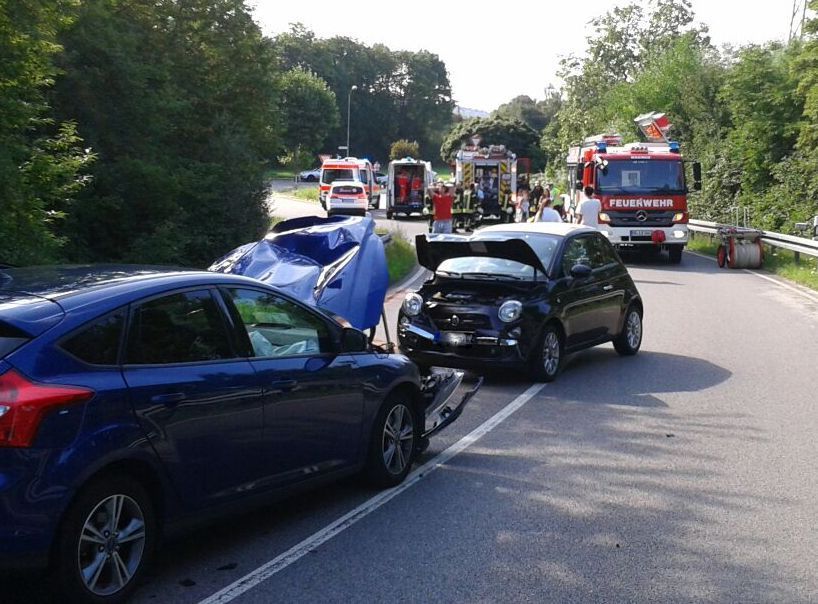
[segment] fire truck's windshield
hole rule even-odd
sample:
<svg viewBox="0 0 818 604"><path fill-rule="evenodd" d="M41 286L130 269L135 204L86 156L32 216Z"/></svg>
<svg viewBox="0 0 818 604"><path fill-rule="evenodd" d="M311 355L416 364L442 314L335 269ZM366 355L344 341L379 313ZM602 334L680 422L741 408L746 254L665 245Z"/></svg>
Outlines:
<svg viewBox="0 0 818 604"><path fill-rule="evenodd" d="M683 163L679 160L610 160L605 168L597 168L597 191L602 194L626 194L630 193L641 194L652 193L675 194L682 194L686 193L685 186Z"/></svg>

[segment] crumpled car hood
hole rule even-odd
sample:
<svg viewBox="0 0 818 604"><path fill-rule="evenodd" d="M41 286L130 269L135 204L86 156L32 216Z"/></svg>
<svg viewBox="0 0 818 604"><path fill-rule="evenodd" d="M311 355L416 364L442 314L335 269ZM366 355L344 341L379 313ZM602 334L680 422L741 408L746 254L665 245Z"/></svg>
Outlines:
<svg viewBox="0 0 818 604"><path fill-rule="evenodd" d="M334 216L329 218L305 217L282 221L261 241L243 245L214 263L208 270L252 277L278 288L304 302L345 318L351 325L359 329L368 329L376 326L380 318L388 286L388 271L383 243L375 232L375 224L371 217Z"/></svg>

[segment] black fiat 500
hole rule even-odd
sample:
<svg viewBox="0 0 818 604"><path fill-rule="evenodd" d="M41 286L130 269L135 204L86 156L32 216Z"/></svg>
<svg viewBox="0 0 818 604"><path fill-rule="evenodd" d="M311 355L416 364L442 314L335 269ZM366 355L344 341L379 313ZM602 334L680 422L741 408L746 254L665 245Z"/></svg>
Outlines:
<svg viewBox="0 0 818 604"><path fill-rule="evenodd" d="M610 341L620 355L635 355L640 348L643 330L643 304L632 279L611 244L600 232L587 227L558 223L527 223L487 227L470 236L417 236L416 244L419 263L435 273L417 292L406 294L397 322L401 350L421 366L443 366L470 369L497 367L523 370L539 381L551 381L558 375L567 353Z"/></svg>

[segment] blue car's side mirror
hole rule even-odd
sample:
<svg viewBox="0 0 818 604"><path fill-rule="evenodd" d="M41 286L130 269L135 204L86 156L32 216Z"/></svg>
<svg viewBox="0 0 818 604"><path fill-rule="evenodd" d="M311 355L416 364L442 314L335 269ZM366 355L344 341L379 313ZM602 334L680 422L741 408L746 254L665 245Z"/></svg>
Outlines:
<svg viewBox="0 0 818 604"><path fill-rule="evenodd" d="M341 336L341 352L349 353L358 352L366 352L369 348L369 341L367 336L359 330L347 327L343 329Z"/></svg>

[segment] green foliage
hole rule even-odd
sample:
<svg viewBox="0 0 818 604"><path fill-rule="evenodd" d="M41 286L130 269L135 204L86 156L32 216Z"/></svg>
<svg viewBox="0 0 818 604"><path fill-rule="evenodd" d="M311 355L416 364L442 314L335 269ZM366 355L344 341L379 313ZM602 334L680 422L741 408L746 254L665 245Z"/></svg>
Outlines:
<svg viewBox="0 0 818 604"><path fill-rule="evenodd" d="M406 157L420 158L420 149L417 141L410 141L403 138L392 143L390 150L389 157L391 160L400 159Z"/></svg>
<svg viewBox="0 0 818 604"><path fill-rule="evenodd" d="M541 167L544 162L543 152L538 148L539 138L538 133L523 122L518 120L501 117L491 117L487 118L474 118L457 123L449 132L441 145L440 156L447 163L453 162L457 151L473 136L479 134L482 138L482 145L504 145L518 156L531 158L535 168Z"/></svg>
<svg viewBox="0 0 818 604"><path fill-rule="evenodd" d="M350 138L351 154L373 158L387 157L392 142L399 139L416 140L420 146L420 155L431 157L438 147L443 133L452 122L453 101L446 67L436 54L426 52L393 51L382 45L367 46L347 37L320 39L302 25L296 23L289 31L276 37L273 46L285 70L300 67L311 71L324 80L336 96L341 115L345 118L348 101L350 112ZM338 126L332 129L322 151L335 154L338 145L346 141L347 120L343 118ZM353 84L358 89L350 93Z"/></svg>
<svg viewBox="0 0 818 604"><path fill-rule="evenodd" d="M325 143L330 132L337 128L340 122L335 93L330 90L326 82L316 75L302 67L296 67L283 74L281 79L283 136L283 146L289 152L299 149L314 155Z"/></svg>
<svg viewBox="0 0 818 604"><path fill-rule="evenodd" d="M98 154L92 185L83 192L82 202L65 224L72 257L81 260L127 261L206 265L217 255L259 235L268 226L265 183L265 163L282 145L280 97L275 58L242 0L127 0L86 0L75 24L61 39L66 51L59 59L64 72L54 88L55 107L61 117L76 120L79 131Z"/></svg>
<svg viewBox="0 0 818 604"><path fill-rule="evenodd" d="M93 154L84 149L73 122L56 122L47 100L47 93L57 72L52 59L60 50L57 40L57 32L69 24L77 3L69 0L30 0L26 2L0 3L0 126L0 206L2 213L0 224L0 260L14 264L40 263L60 259L64 240L60 235L62 221L72 210L75 196L88 179L82 173L93 160Z"/></svg>

